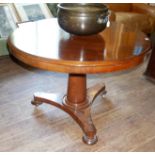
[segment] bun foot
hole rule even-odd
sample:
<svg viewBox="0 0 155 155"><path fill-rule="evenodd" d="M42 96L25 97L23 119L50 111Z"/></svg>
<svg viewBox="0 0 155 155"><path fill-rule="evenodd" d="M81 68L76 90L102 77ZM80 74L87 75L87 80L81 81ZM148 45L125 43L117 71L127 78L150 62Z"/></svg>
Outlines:
<svg viewBox="0 0 155 155"><path fill-rule="evenodd" d="M101 94L102 97L105 98L107 93L107 91L105 89Z"/></svg>
<svg viewBox="0 0 155 155"><path fill-rule="evenodd" d="M42 104L42 102L40 102L32 100L31 103L33 105L38 106Z"/></svg>
<svg viewBox="0 0 155 155"><path fill-rule="evenodd" d="M83 142L89 145L92 145L97 143L98 139L96 135L95 134L93 138L89 138L88 136L84 135L82 138Z"/></svg>

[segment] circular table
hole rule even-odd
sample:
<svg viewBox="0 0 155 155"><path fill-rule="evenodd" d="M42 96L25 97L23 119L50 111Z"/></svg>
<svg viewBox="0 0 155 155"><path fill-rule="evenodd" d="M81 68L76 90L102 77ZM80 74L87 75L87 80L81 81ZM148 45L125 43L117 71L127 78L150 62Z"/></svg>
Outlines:
<svg viewBox="0 0 155 155"><path fill-rule="evenodd" d="M101 73L111 72L130 68L136 66L142 62L146 53L150 50L150 42L146 35L139 31L135 31L127 30L123 24L112 23L110 27L107 28L102 32L98 34L90 36L78 36L72 35L62 30L59 26L56 19L46 19L41 21L25 23L21 25L13 33L8 39L8 46L10 50L10 54L19 60L31 66L46 70L60 72L68 73L68 86L66 94L59 95L40 92L35 93L32 102L35 105L39 105L42 103L47 103L55 106L68 113L79 125L84 132L83 141L88 144L93 144L97 142L96 129L92 121L91 116L90 108L97 95L101 93L106 93L104 83L97 84L93 87L87 89L86 82L86 74Z"/></svg>

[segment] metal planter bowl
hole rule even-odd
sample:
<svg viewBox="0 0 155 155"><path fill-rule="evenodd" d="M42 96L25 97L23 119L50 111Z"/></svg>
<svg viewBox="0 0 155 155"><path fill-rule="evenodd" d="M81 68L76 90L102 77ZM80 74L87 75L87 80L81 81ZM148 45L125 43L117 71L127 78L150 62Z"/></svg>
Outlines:
<svg viewBox="0 0 155 155"><path fill-rule="evenodd" d="M72 34L79 35L90 35L98 33L104 30L108 21L108 7L107 9L106 5L97 3L61 3L59 4L58 5L58 22L61 28L66 31Z"/></svg>

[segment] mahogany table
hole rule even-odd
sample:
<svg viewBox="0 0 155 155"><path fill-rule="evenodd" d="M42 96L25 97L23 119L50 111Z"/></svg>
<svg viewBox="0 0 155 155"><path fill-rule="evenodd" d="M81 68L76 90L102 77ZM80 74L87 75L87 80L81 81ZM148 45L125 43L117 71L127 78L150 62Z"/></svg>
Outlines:
<svg viewBox="0 0 155 155"><path fill-rule="evenodd" d="M99 93L105 93L105 85L100 83L95 85L95 86L87 89L86 82L86 74L101 73L111 72L130 68L136 66L142 62L146 53L150 50L150 41L144 33L136 31L127 30L124 25L114 23L108 28L99 34L90 36L75 36L63 31L59 26L56 19L46 19L41 21L25 23L15 30L8 40L8 46L10 50L10 54L19 60L31 66L46 70L59 72L68 73L68 86L66 94L60 95L52 94L41 92L35 93L32 102L35 105L39 105L42 103L47 103L56 106L70 115L79 125L84 132L83 141L88 144L94 144L97 142L96 129L91 118L91 112L90 112L92 103Z"/></svg>

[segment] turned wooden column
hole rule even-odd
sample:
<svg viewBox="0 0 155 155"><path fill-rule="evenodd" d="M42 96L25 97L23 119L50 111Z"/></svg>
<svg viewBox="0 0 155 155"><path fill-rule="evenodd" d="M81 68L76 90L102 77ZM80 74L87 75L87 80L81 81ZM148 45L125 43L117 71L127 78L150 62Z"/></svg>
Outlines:
<svg viewBox="0 0 155 155"><path fill-rule="evenodd" d="M87 95L86 84L87 86L86 81L86 75L84 74L69 74L68 80L68 84L67 93L65 101L66 101L66 105L73 107L79 107L84 106L84 107L88 105Z"/></svg>

